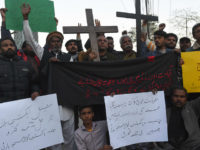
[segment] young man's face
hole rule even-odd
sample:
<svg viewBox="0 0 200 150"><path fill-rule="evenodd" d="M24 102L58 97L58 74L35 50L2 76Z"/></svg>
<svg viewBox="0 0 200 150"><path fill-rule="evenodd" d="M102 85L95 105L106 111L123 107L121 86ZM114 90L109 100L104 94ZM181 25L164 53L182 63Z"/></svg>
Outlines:
<svg viewBox="0 0 200 150"><path fill-rule="evenodd" d="M68 49L66 50L73 54L75 54L78 50L77 44L75 42L71 42L67 45L66 49Z"/></svg>
<svg viewBox="0 0 200 150"><path fill-rule="evenodd" d="M177 42L175 37L173 36L169 36L166 40L166 46L171 49L175 49L176 45Z"/></svg>
<svg viewBox="0 0 200 150"><path fill-rule="evenodd" d="M198 41L200 41L200 26L198 27L194 30L194 34L193 37Z"/></svg>
<svg viewBox="0 0 200 150"><path fill-rule="evenodd" d="M180 47L181 51L187 51L185 50L191 47L191 42L187 41L182 41L184 42L180 42Z"/></svg>
<svg viewBox="0 0 200 150"><path fill-rule="evenodd" d="M112 50L113 50L114 46L114 41L111 39L109 39L108 42L108 48Z"/></svg>
<svg viewBox="0 0 200 150"><path fill-rule="evenodd" d="M26 44L25 48L23 50L26 55L34 57L32 56L35 56L35 54L32 48L29 44Z"/></svg>
<svg viewBox="0 0 200 150"><path fill-rule="evenodd" d="M61 50L62 44L61 38L60 40L58 37L52 37L52 39L50 41L50 48L53 49Z"/></svg>
<svg viewBox="0 0 200 150"><path fill-rule="evenodd" d="M107 50L108 48L108 41L104 36L100 36L97 38L98 46L99 50Z"/></svg>
<svg viewBox="0 0 200 150"><path fill-rule="evenodd" d="M33 51L32 47L28 44L26 44L25 50L29 51Z"/></svg>
<svg viewBox="0 0 200 150"><path fill-rule="evenodd" d="M84 107L80 113L80 117L82 120L84 124L92 123L92 120L94 116L94 114L91 108L90 107L86 107L85 109Z"/></svg>
<svg viewBox="0 0 200 150"><path fill-rule="evenodd" d="M13 58L16 54L15 47L13 41L9 40L5 40L1 42L0 53L6 57L9 58Z"/></svg>
<svg viewBox="0 0 200 150"><path fill-rule="evenodd" d="M186 94L184 90L179 89L175 89L177 90L174 90L174 92L172 96L172 101L175 106L180 108L184 106L186 104L187 100Z"/></svg>
<svg viewBox="0 0 200 150"><path fill-rule="evenodd" d="M0 48L2 52L6 52L10 50L11 51L15 51L15 47L13 42L10 40L5 40L1 42L1 48Z"/></svg>
<svg viewBox="0 0 200 150"><path fill-rule="evenodd" d="M156 35L154 35L154 39L155 45L159 48L161 48L165 46L165 40L164 36Z"/></svg>

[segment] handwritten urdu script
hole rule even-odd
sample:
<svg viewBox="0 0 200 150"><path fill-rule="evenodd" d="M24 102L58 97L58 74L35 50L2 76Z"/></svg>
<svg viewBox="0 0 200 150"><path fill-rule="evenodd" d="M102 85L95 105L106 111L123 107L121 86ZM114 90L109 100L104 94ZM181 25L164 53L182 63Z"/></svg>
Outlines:
<svg viewBox="0 0 200 150"><path fill-rule="evenodd" d="M0 137L1 135L0 142L0 150L36 150L51 146L57 144L62 143L63 141L60 119L58 107L57 98L55 94L51 95L41 96L34 101L30 99L26 99L9 102L0 104Z"/></svg>
<svg viewBox="0 0 200 150"><path fill-rule="evenodd" d="M152 92L139 93L131 94L116 95L112 97L110 96L105 96L106 111L108 127L109 131L111 145L112 145L114 149L124 146L139 143L147 142L164 141L168 141L167 131L166 110L165 106L164 93L163 91L154 95Z"/></svg>

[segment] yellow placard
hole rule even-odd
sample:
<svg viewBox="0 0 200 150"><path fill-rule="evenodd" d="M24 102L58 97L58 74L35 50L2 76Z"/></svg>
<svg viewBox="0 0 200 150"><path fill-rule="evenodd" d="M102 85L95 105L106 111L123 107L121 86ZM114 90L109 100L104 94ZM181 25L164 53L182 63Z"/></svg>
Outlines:
<svg viewBox="0 0 200 150"><path fill-rule="evenodd" d="M181 56L184 61L184 64L182 66L183 85L186 89L187 89L188 93L193 93L200 92L200 52L198 51L194 51L196 52L183 52L182 51Z"/></svg>

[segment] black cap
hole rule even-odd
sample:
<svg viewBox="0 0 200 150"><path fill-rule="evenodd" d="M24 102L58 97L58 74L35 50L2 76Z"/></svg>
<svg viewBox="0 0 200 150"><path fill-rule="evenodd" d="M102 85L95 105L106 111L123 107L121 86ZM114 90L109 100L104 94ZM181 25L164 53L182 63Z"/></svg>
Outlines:
<svg viewBox="0 0 200 150"><path fill-rule="evenodd" d="M68 40L65 44L65 48L66 47L72 42L74 42L77 46L77 40L73 39Z"/></svg>
<svg viewBox="0 0 200 150"><path fill-rule="evenodd" d="M181 38L180 39L180 43L185 42L189 43L190 42L192 41L187 37L183 37Z"/></svg>

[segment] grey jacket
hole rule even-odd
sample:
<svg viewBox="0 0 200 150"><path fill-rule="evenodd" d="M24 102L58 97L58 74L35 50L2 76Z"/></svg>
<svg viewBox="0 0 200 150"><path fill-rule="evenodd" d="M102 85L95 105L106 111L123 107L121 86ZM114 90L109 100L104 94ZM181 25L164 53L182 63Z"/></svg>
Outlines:
<svg viewBox="0 0 200 150"><path fill-rule="evenodd" d="M195 150L198 148L200 148L200 130L198 122L198 119L200 115L200 97L195 100L186 103L186 104L182 110L182 115L184 122L186 130L188 134L188 137L185 142L181 145L180 150ZM167 149L171 150L174 149L167 143L162 143L161 145L165 147L162 149L169 150ZM167 120L169 124L170 116L172 115L171 112L171 108L168 108L167 111Z"/></svg>
<svg viewBox="0 0 200 150"><path fill-rule="evenodd" d="M98 121L93 123L92 131L91 132L87 131L85 127L83 125L76 130L75 133L75 142L78 150L98 150L103 147L106 143L106 139L107 125L106 121Z"/></svg>

